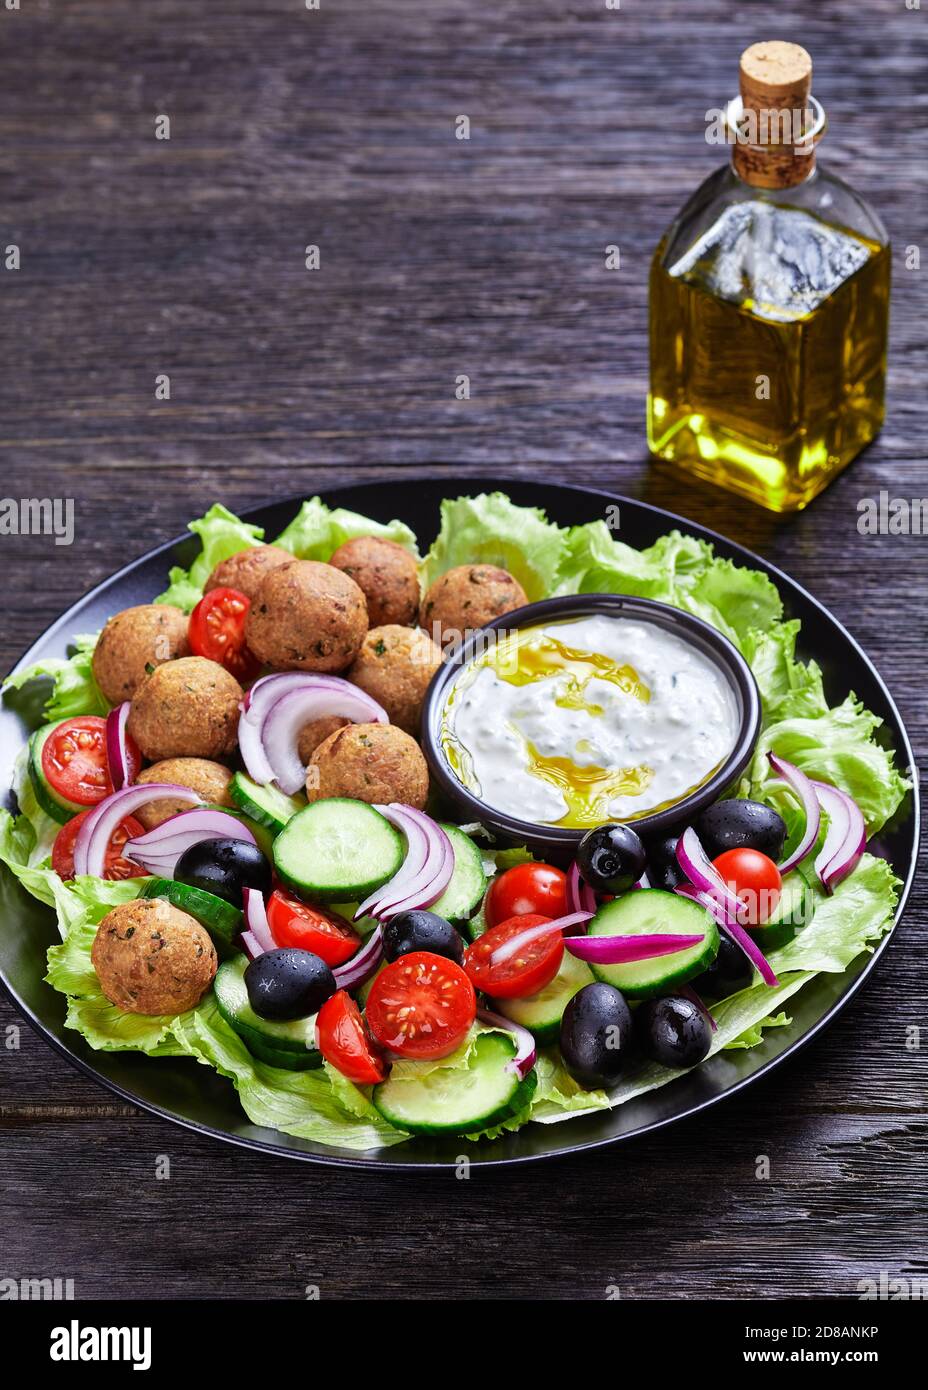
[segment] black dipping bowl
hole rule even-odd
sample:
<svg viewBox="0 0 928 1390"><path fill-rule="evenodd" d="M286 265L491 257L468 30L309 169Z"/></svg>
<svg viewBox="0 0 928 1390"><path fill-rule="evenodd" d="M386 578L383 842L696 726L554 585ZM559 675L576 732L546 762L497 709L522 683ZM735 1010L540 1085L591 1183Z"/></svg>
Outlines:
<svg viewBox="0 0 928 1390"><path fill-rule="evenodd" d="M639 620L667 629L705 656L723 673L734 697L741 727L729 757L706 782L669 808L629 821L642 838L668 834L713 802L737 781L749 764L760 731L761 707L756 681L747 663L728 639L712 626L684 611L651 599L615 594L582 594L548 599L508 612L467 638L436 673L427 692L422 711L422 743L432 777L462 822L480 821L503 843L528 845L532 852L556 863L570 863L585 831L519 820L491 807L464 786L447 760L441 742L442 716L451 688L463 669L487 647L486 631L505 631L596 614Z"/></svg>

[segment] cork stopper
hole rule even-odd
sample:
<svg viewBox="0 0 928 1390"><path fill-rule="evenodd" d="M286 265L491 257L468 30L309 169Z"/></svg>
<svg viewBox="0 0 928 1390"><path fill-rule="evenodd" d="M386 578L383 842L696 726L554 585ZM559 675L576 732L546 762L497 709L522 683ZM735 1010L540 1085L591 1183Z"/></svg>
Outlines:
<svg viewBox="0 0 928 1390"><path fill-rule="evenodd" d="M801 139L814 123L809 101L811 89L812 61L808 52L799 45L781 41L770 41L751 45L741 56L739 73L743 115L738 142L734 146L733 161L736 172L745 181L755 186L769 188L788 187L804 181L814 167L814 145Z"/></svg>

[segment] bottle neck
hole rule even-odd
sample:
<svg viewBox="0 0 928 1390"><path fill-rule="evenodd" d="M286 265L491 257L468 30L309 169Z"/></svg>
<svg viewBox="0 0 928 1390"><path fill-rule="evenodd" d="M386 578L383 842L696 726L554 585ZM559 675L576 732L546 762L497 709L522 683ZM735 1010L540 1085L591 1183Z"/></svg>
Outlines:
<svg viewBox="0 0 928 1390"><path fill-rule="evenodd" d="M825 129L824 110L810 97L810 103L796 108L762 107L734 102L729 109L729 124L734 137L732 163L735 173L745 184L764 189L787 189L806 182L815 170L816 145Z"/></svg>

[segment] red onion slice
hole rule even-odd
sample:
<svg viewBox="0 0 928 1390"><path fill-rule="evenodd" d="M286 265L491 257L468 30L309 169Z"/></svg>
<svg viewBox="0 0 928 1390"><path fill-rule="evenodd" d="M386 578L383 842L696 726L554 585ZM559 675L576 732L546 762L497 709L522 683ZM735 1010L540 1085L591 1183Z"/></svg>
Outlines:
<svg viewBox="0 0 928 1390"><path fill-rule="evenodd" d="M581 877L578 864L576 859L571 865L567 875L567 902L568 910L572 912L588 911L595 914L597 907L597 902L594 891Z"/></svg>
<svg viewBox="0 0 928 1390"><path fill-rule="evenodd" d="M277 949L277 944L272 935L268 920L263 894L257 889L246 887L243 891L243 907L246 930L255 939L263 953Z"/></svg>
<svg viewBox="0 0 928 1390"><path fill-rule="evenodd" d="M398 802L374 807L405 835L408 854L393 878L376 890L358 906L354 918L355 922L367 914L386 921L404 911L428 907L440 897L450 881L454 866L454 852L448 836L432 818L413 807Z"/></svg>
<svg viewBox="0 0 928 1390"><path fill-rule="evenodd" d="M239 939L244 952L249 956L250 960L254 960L260 955L264 953L264 950L251 932L246 930L240 934Z"/></svg>
<svg viewBox="0 0 928 1390"><path fill-rule="evenodd" d="M732 890L709 859L694 828L690 825L681 836L676 847L677 861L689 880L701 891L717 899L725 909L728 916L737 921L744 911L744 905Z"/></svg>
<svg viewBox="0 0 928 1390"><path fill-rule="evenodd" d="M717 923L744 952L759 972L765 984L774 988L780 983L757 944L738 922L733 919L718 900L710 894L690 885L681 885L674 890L677 894L688 897L697 902L711 913Z"/></svg>
<svg viewBox="0 0 928 1390"><path fill-rule="evenodd" d="M359 987L378 969L383 959L383 950L381 929L379 925L352 959L335 969L333 973L338 988L349 990Z"/></svg>
<svg viewBox="0 0 928 1390"><path fill-rule="evenodd" d="M831 894L839 883L853 871L866 848L867 838L864 817L857 803L846 793L826 783L813 780L812 785L821 806L827 815L829 823L822 849L816 858L814 868L827 893Z"/></svg>
<svg viewBox="0 0 928 1390"><path fill-rule="evenodd" d="M175 783L147 783L124 788L114 792L98 804L80 827L74 845L75 875L103 876L110 838L125 817L149 801L167 797L202 805L202 797L190 788Z"/></svg>
<svg viewBox="0 0 928 1390"><path fill-rule="evenodd" d="M516 1073L523 1079L531 1070L535 1064L537 1053L537 1047L534 1037L529 1030L498 1013L482 1008L478 1008L477 1017L479 1021L491 1027L502 1029L511 1034L515 1040L517 1050L515 1056L505 1064L504 1070Z"/></svg>
<svg viewBox="0 0 928 1390"><path fill-rule="evenodd" d="M126 725L131 706L131 701L125 701L107 714L105 725L105 750L110 779L115 790L120 790L130 783L131 760L128 751Z"/></svg>
<svg viewBox="0 0 928 1390"><path fill-rule="evenodd" d="M588 922L594 914L587 911L579 911L527 929L510 938L490 954L490 965L495 966L506 961L536 939L552 933L561 932L569 927Z"/></svg>
<svg viewBox="0 0 928 1390"><path fill-rule="evenodd" d="M642 890L650 890L652 885L651 884L646 870L636 883L632 885L633 889Z"/></svg>
<svg viewBox="0 0 928 1390"><path fill-rule="evenodd" d="M255 844L255 837L245 824L233 815L210 808L203 807L177 814L145 834L128 841L123 852L129 858L150 872L166 877L172 877L178 859L190 847L205 840L219 838L236 839Z"/></svg>
<svg viewBox="0 0 928 1390"><path fill-rule="evenodd" d="M671 954L696 946L705 940L705 934L680 934L643 933L635 935L616 935L564 937L564 946L573 956L584 961L600 965L626 964Z"/></svg>
<svg viewBox="0 0 928 1390"><path fill-rule="evenodd" d="M804 860L816 843L820 827L820 809L812 781L797 767L772 752L768 752L768 759L773 769L792 789L801 802L806 820L805 828L800 841L792 852L779 866L780 874L784 875Z"/></svg>

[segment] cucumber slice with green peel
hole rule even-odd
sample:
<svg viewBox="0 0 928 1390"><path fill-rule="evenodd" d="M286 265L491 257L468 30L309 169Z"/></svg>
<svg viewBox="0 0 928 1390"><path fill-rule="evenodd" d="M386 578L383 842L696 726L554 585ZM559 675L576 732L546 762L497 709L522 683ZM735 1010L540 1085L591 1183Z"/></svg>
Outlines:
<svg viewBox="0 0 928 1390"><path fill-rule="evenodd" d="M210 934L219 945L229 948L244 928L243 912L227 901L203 889L171 880L155 877L146 884L141 894L144 898L163 898L196 919Z"/></svg>
<svg viewBox="0 0 928 1390"><path fill-rule="evenodd" d="M697 945L666 955L620 965L590 965L596 979L612 985L631 998L646 998L663 994L703 972L715 958L719 945L718 927L708 911L690 899L665 890L648 889L632 891L600 907L589 927L589 936L660 934L702 935L705 939Z"/></svg>
<svg viewBox="0 0 928 1390"><path fill-rule="evenodd" d="M530 1030L539 1044L544 1045L558 1040L562 1015L570 999L586 985L594 982L594 976L589 966L565 951L559 970L553 979L540 991L532 996L493 1001L492 1007L506 1017Z"/></svg>
<svg viewBox="0 0 928 1390"><path fill-rule="evenodd" d="M57 721L41 727L31 735L28 746L28 772L37 802L45 813L60 824L65 824L75 816L90 807L66 799L51 786L42 769L42 750L46 741L55 728L63 721Z"/></svg>
<svg viewBox="0 0 928 1390"><path fill-rule="evenodd" d="M763 924L749 929L751 935L765 954L786 944L808 925L814 913L815 901L812 888L802 871L797 869L787 875L782 884L781 894L774 914Z"/></svg>
<svg viewBox="0 0 928 1390"><path fill-rule="evenodd" d="M441 821L442 828L448 836L454 851L454 868L450 882L441 897L428 909L452 923L462 923L467 921L480 905L488 883L480 850L470 838L456 826Z"/></svg>
<svg viewBox="0 0 928 1390"><path fill-rule="evenodd" d="M232 800L238 808L254 821L266 827L276 836L296 813L307 806L305 795L287 795L271 784L262 786L241 772L235 772L229 789Z"/></svg>
<svg viewBox="0 0 928 1390"><path fill-rule="evenodd" d="M373 1103L383 1118L396 1127L413 1133L458 1135L478 1132L520 1112L528 1104L537 1083L534 1070L522 1081L514 1071L506 1071L506 1065L516 1053L515 1043L507 1034L485 1032L476 1039L469 1067L463 1068L433 1067L420 1078L388 1079L374 1087Z"/></svg>
<svg viewBox="0 0 928 1390"><path fill-rule="evenodd" d="M274 843L274 865L281 880L302 895L320 901L360 901L392 877L400 867L405 856L405 839L383 815L366 802L343 798L331 798L312 803L295 815L278 834Z"/></svg>
<svg viewBox="0 0 928 1390"><path fill-rule="evenodd" d="M269 1064L292 1070L300 1070L321 1066L323 1059L315 1044L315 1015L294 1020L280 1021L261 1018L251 1007L243 975L249 963L244 955L239 954L219 967L214 980L214 994L220 1014L234 1031L239 1035L256 1057Z"/></svg>

